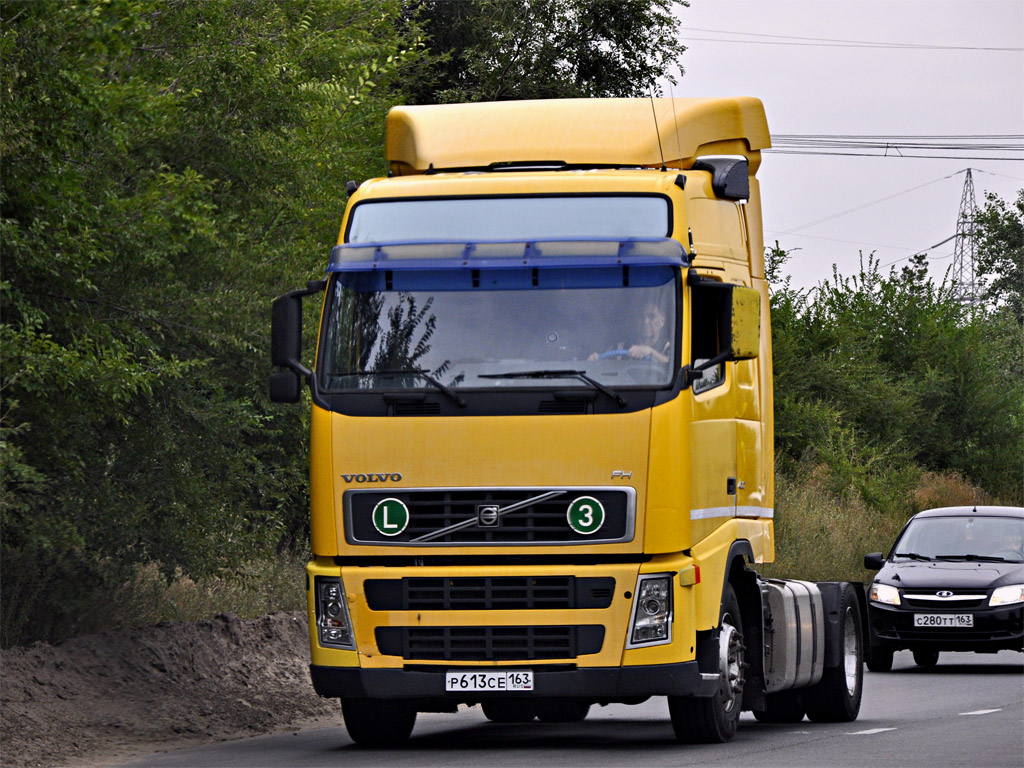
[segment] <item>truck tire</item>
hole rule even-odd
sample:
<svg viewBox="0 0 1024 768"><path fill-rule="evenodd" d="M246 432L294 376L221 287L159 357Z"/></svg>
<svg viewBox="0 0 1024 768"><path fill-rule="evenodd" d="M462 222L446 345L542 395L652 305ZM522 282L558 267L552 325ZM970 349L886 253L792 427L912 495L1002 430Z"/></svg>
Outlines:
<svg viewBox="0 0 1024 768"><path fill-rule="evenodd" d="M731 739L736 732L742 707L743 679L745 664L741 614L738 600L731 585L727 585L723 597L720 625L720 636L719 672L722 680L719 689L712 697L668 696L668 702L671 721L677 740L682 743L723 743Z"/></svg>
<svg viewBox="0 0 1024 768"><path fill-rule="evenodd" d="M517 699L497 699L483 702L481 706L485 717L492 722L503 723L522 723L532 721L535 717L533 702Z"/></svg>
<svg viewBox="0 0 1024 768"><path fill-rule="evenodd" d="M803 690L802 697L810 720L818 722L847 722L855 720L859 713L863 689L863 644L860 602L854 588L846 583L842 588L839 604L840 625L839 629L841 657L838 666L825 669L820 683Z"/></svg>
<svg viewBox="0 0 1024 768"><path fill-rule="evenodd" d="M916 650L912 651L915 664L922 667L935 667L939 658L939 651L929 650Z"/></svg>
<svg viewBox="0 0 1024 768"><path fill-rule="evenodd" d="M394 746L406 742L412 731L417 715L416 709L408 702L395 702L379 699L347 699L341 699L342 711L345 725L351 739L358 744L368 746Z"/></svg>
<svg viewBox="0 0 1024 768"><path fill-rule="evenodd" d="M774 693L766 694L766 708L762 710L754 710L753 715L758 721L768 723L796 723L802 721L805 715L805 708L799 691L793 690L787 690Z"/></svg>
<svg viewBox="0 0 1024 768"><path fill-rule="evenodd" d="M583 721L589 712L590 706L588 702L570 699L539 699L534 702L534 710L538 719L543 722L556 723L567 723Z"/></svg>
<svg viewBox="0 0 1024 768"><path fill-rule="evenodd" d="M887 672L891 671L893 663L894 653L892 649L875 648L870 650L867 656L866 663L868 670L875 672Z"/></svg>

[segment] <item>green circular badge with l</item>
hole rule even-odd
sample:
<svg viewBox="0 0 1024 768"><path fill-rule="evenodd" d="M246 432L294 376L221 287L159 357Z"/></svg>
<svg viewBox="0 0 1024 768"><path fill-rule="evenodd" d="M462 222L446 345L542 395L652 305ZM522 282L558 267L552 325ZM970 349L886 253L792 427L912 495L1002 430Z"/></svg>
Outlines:
<svg viewBox="0 0 1024 768"><path fill-rule="evenodd" d="M377 503L372 512L372 519L374 526L379 533L386 536L394 536L403 532L408 525L410 517L408 508L401 500L393 498L386 498Z"/></svg>
<svg viewBox="0 0 1024 768"><path fill-rule="evenodd" d="M583 496L574 500L568 507L567 518L569 526L577 533L584 535L589 535L598 531L602 526L605 520L605 511L602 503L593 497Z"/></svg>

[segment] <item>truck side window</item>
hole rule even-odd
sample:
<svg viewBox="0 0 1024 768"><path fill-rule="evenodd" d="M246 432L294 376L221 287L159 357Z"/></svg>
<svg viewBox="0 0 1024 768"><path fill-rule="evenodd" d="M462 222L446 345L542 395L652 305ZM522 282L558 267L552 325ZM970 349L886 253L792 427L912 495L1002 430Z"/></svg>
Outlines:
<svg viewBox="0 0 1024 768"><path fill-rule="evenodd" d="M722 314L722 302L726 292L711 288L694 287L691 291L691 337L692 364L696 366L718 355L721 347L720 342L719 325ZM725 380L724 362L704 371L701 377L694 381L692 387L695 394L699 394L722 384Z"/></svg>

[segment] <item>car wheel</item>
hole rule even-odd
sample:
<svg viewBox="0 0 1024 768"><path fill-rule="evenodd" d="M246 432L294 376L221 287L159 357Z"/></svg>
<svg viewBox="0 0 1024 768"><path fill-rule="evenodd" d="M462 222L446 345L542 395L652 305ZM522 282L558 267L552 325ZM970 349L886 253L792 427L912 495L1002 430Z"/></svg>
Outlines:
<svg viewBox="0 0 1024 768"><path fill-rule="evenodd" d="M892 669L894 653L892 649L883 649L879 648L870 650L867 656L866 665L869 671L876 672L888 672Z"/></svg>
<svg viewBox="0 0 1024 768"><path fill-rule="evenodd" d="M932 667L937 664L939 657L939 652L930 650L913 650L913 657L916 665L923 667Z"/></svg>

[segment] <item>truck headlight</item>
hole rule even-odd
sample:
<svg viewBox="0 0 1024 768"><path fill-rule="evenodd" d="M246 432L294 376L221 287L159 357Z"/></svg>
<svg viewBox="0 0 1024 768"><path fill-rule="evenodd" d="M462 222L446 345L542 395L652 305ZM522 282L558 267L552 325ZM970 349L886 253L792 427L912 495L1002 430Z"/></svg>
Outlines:
<svg viewBox="0 0 1024 768"><path fill-rule="evenodd" d="M316 621L320 646L336 648L356 649L343 586L341 579L330 577L316 577L315 583L316 591Z"/></svg>
<svg viewBox="0 0 1024 768"><path fill-rule="evenodd" d="M898 606L901 602L898 589L890 585L874 583L871 587L869 593L870 600L881 603Z"/></svg>
<svg viewBox="0 0 1024 768"><path fill-rule="evenodd" d="M995 589L989 599L989 604L991 607L1011 605L1024 602L1024 584L1017 584L999 587Z"/></svg>
<svg viewBox="0 0 1024 768"><path fill-rule="evenodd" d="M636 590L633 607L629 647L666 643L671 642L672 598L672 574L660 574L651 576L641 576Z"/></svg>

